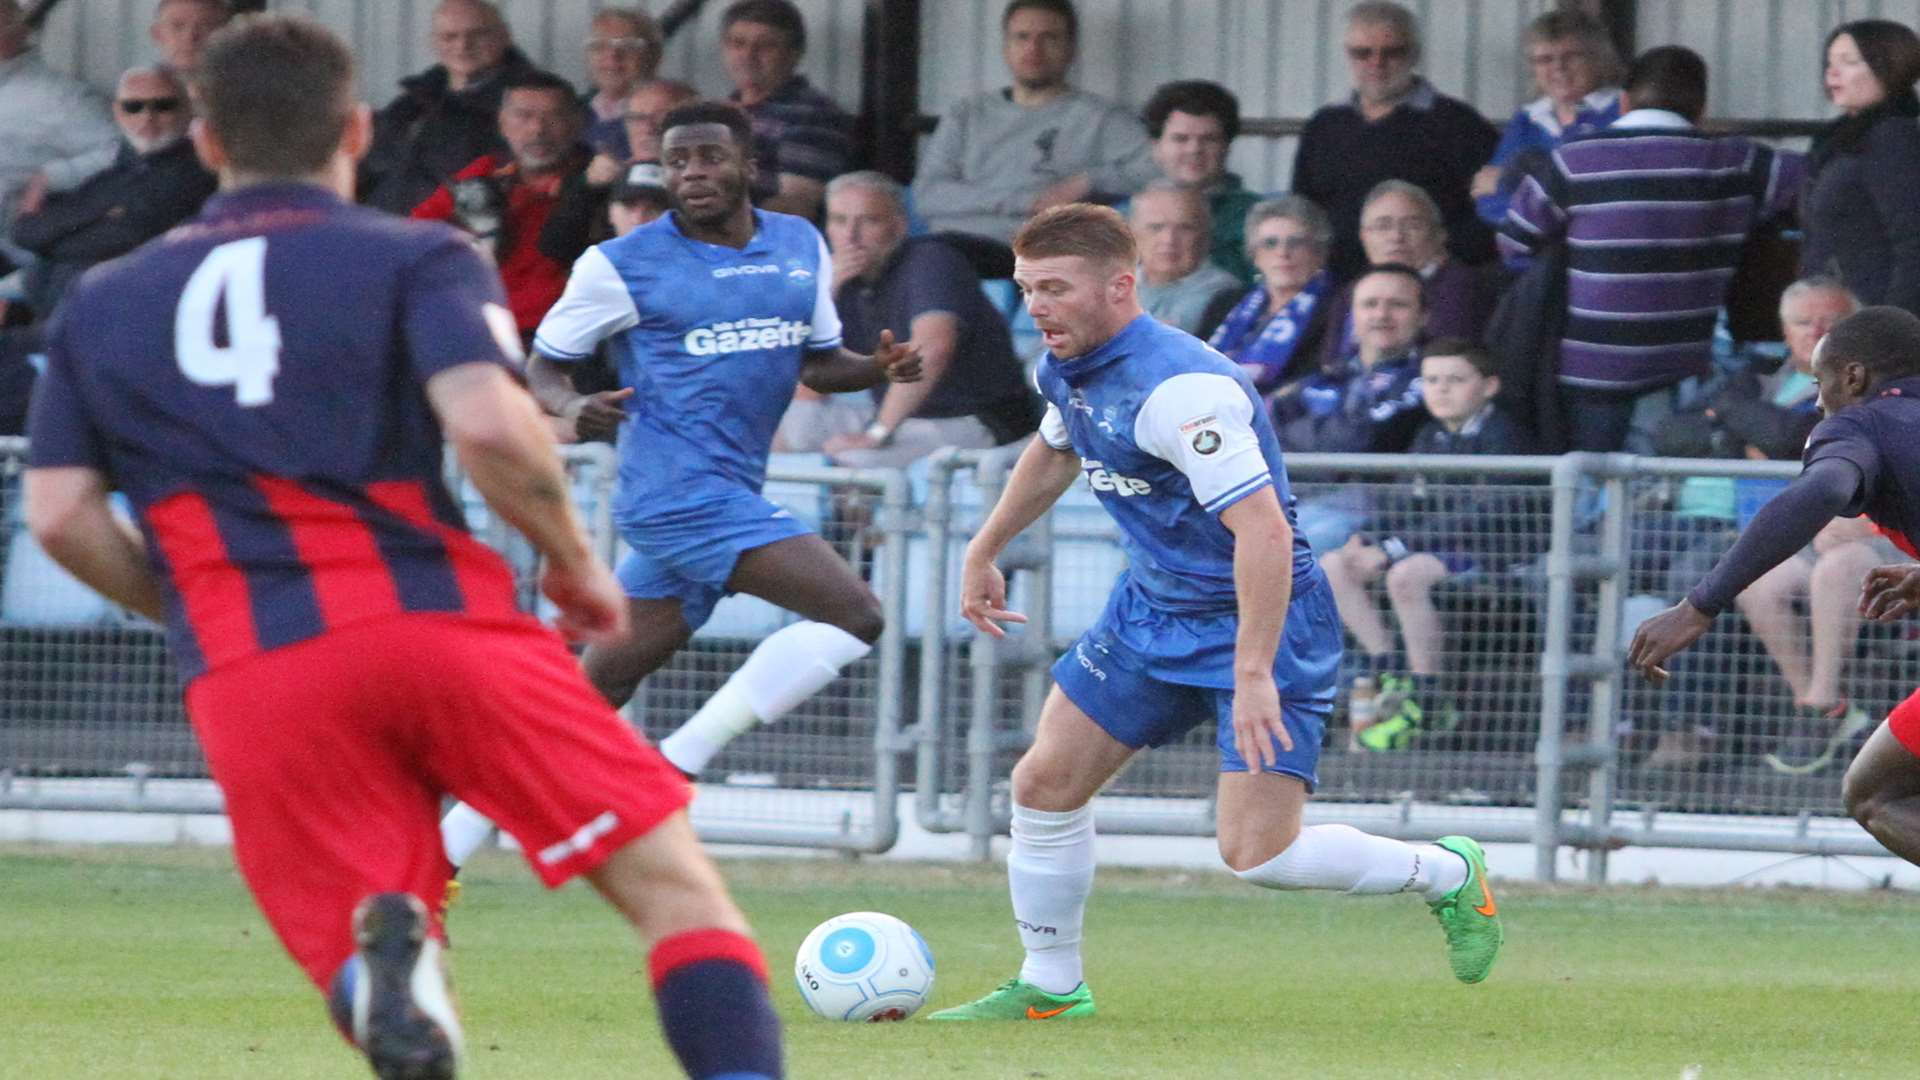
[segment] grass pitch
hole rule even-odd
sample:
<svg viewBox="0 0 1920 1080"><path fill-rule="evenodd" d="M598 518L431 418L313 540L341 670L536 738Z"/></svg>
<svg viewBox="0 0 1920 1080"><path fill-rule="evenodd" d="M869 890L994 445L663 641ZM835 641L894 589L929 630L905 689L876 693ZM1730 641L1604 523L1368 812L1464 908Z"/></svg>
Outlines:
<svg viewBox="0 0 1920 1080"><path fill-rule="evenodd" d="M1089 972L1101 1013L1088 1023L1003 1025L833 1024L810 1016L791 985L791 950L818 920L864 907L901 915L926 935L939 963L932 1009L982 994L1016 970L1019 954L998 869L815 861L730 863L726 869L767 947L794 1078L986 1077L1019 1079L1219 1077L1678 1077L1696 1065L1699 1080L1759 1077L1913 1077L1920 1069L1911 1008L1920 991L1920 921L1911 895L1508 887L1501 893L1509 944L1489 982L1465 988L1448 976L1437 926L1416 899L1273 894L1215 875L1102 872L1088 916ZM0 1077L25 1078L359 1078L368 1074L325 1024L322 1007L264 926L221 850L0 848ZM511 857L482 858L453 917L455 971L469 1039L468 1078L572 1078L677 1075L652 1018L643 955L618 919L582 886L547 895Z"/></svg>

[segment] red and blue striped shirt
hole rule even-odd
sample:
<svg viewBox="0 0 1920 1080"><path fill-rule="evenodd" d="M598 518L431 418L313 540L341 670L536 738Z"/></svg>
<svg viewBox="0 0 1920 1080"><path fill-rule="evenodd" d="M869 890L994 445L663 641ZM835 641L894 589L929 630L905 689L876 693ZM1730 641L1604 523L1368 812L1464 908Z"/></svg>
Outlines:
<svg viewBox="0 0 1920 1080"><path fill-rule="evenodd" d="M37 385L30 420L30 467L82 466L100 470L130 500L154 567L167 585L169 643L183 680L259 652L304 641L341 626L408 612L441 612L485 619L515 616L513 581L505 562L468 534L461 512L442 482L442 435L424 391L428 378L453 366L480 361L517 369L517 339L496 274L454 230L354 207L315 185L273 183L217 195L196 218L128 256L96 268L76 283L48 331L48 369Z"/></svg>

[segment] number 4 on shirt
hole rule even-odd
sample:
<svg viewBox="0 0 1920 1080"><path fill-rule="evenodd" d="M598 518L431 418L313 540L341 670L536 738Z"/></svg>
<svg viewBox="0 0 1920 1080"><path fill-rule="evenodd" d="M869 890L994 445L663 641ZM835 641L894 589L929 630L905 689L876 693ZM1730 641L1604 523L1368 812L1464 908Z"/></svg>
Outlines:
<svg viewBox="0 0 1920 1080"><path fill-rule="evenodd" d="M190 381L203 386L234 386L238 405L245 407L261 406L273 401L272 383L278 371L281 342L278 320L266 312L264 284L267 238L253 237L215 246L190 277L182 293L174 325L174 350L180 370ZM227 345L217 345L216 320L224 307Z"/></svg>

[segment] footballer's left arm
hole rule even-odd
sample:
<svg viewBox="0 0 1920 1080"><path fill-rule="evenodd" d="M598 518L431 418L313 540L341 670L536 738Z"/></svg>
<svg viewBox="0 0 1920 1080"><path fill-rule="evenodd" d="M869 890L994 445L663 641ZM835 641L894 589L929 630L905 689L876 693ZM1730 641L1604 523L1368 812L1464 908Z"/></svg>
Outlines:
<svg viewBox="0 0 1920 1080"><path fill-rule="evenodd" d="M107 479L98 470L83 466L29 468L25 474L25 512L30 533L51 558L85 584L120 605L161 623L165 619L162 586L147 560L144 541L130 522L115 514L109 501Z"/></svg>
<svg viewBox="0 0 1920 1080"><path fill-rule="evenodd" d="M800 380L807 388L822 393L840 393L870 389L885 382L902 383L917 382L921 377L921 361L918 346L913 342L895 343L891 331L883 330L873 355L860 354L841 346L826 350L809 349L803 359Z"/></svg>
<svg viewBox="0 0 1920 1080"><path fill-rule="evenodd" d="M1270 680L1291 596L1293 549L1293 532L1270 485L1256 491L1220 512L1221 523L1234 534L1234 569L1239 621L1235 652L1236 683L1243 679Z"/></svg>
<svg viewBox="0 0 1920 1080"><path fill-rule="evenodd" d="M911 342L895 344L891 331L883 330L871 357L849 350L842 344L842 326L832 294L833 262L824 240L819 240L815 305L800 374L801 384L820 393L839 393L869 389L883 382L913 382L921 378L919 348Z"/></svg>
<svg viewBox="0 0 1920 1080"><path fill-rule="evenodd" d="M1254 427L1254 403L1236 380L1221 374L1190 372L1166 380L1150 394L1136 418L1135 441L1144 450L1169 462L1187 478L1197 502L1234 534L1234 574L1239 621L1235 647L1233 724L1237 751L1253 772L1274 763L1273 740L1289 751L1294 745L1284 725L1273 668L1291 595L1293 532L1274 491L1272 475Z"/></svg>

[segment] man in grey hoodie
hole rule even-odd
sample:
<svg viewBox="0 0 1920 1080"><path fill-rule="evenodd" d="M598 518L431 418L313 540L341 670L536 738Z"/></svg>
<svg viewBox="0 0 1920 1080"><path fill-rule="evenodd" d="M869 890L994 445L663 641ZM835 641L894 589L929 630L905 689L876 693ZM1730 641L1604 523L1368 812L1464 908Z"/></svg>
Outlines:
<svg viewBox="0 0 1920 1080"><path fill-rule="evenodd" d="M1066 76L1076 54L1078 19L1071 0L1010 0L1003 13L1003 56L1013 78L1011 86L961 100L942 120L923 150L913 190L917 210L935 231L959 231L1007 242L1027 218L1046 207L1107 196L1115 199L1137 191L1157 175L1146 133L1138 119L1120 105L1070 87Z"/></svg>

